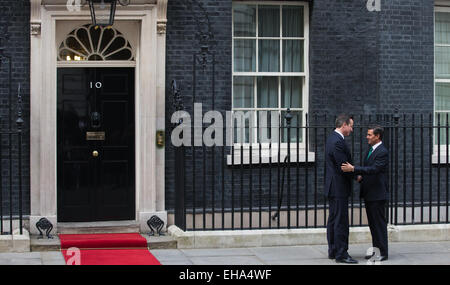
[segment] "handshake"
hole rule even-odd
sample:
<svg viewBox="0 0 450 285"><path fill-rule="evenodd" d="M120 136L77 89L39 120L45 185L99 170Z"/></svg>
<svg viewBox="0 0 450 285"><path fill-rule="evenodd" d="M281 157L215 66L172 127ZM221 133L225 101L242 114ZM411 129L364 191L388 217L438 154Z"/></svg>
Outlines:
<svg viewBox="0 0 450 285"><path fill-rule="evenodd" d="M354 172L354 166L347 162L346 163L342 163L341 168L342 171L345 172ZM362 180L362 176L360 175L357 176L357 180L360 184Z"/></svg>

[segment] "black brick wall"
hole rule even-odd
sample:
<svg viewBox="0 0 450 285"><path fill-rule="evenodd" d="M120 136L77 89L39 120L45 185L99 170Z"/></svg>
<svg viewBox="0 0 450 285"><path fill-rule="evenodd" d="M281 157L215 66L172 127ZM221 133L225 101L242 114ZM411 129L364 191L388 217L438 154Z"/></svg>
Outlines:
<svg viewBox="0 0 450 285"><path fill-rule="evenodd" d="M30 25L30 4L28 0L0 0L0 25L7 28L9 39L1 43L4 48L4 55L11 57L12 67L12 84L11 88L12 92L12 99L10 100L8 88L8 61L2 62L0 66L0 107L1 119L0 128L2 132L10 129L10 119L12 123L12 129L16 130L17 108L17 89L20 82L23 105L23 116L24 122L23 131L23 144L22 148L23 154L22 170L23 198L23 212L25 215L30 213L30 192L29 169L30 165L29 152L30 145L29 140L29 109L30 87L29 83L30 73L30 33L29 29ZM3 135L1 138L1 152L3 156L1 163L1 183L3 215L9 215L10 200L10 190L12 187L13 212L14 214L18 214L18 186L17 137L13 136L11 150L9 146L9 135ZM12 169L12 186L10 182L10 163L9 156L11 152L13 158ZM9 119L9 112L10 107L13 114Z"/></svg>
<svg viewBox="0 0 450 285"><path fill-rule="evenodd" d="M383 111L392 111L397 107L400 111L410 113L425 113L433 111L434 60L434 0L398 0L396 1L383 1L380 23L380 105Z"/></svg>
<svg viewBox="0 0 450 285"><path fill-rule="evenodd" d="M361 113L377 112L379 108L379 102L377 86L377 71L379 64L377 49L378 33L377 20L379 14L367 11L364 1L355 1L341 0L333 1L319 0L314 2L310 23L310 100L309 109L310 113L325 111L330 114L334 114L342 112Z"/></svg>
<svg viewBox="0 0 450 285"><path fill-rule="evenodd" d="M332 114L343 112L362 114L389 113L398 108L401 112L414 113L427 113L433 111L433 58L434 54L433 39L433 14L434 0L416 1L401 0L395 1L381 1L381 12L368 12L365 1L353 0L339 0L335 1L315 0L311 17L310 34L310 114L323 109Z"/></svg>

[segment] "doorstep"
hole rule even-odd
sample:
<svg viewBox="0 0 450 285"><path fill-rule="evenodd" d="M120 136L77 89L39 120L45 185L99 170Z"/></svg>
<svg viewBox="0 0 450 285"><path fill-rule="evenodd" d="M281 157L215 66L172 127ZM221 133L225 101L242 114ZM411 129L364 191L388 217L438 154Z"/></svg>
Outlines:
<svg viewBox="0 0 450 285"><path fill-rule="evenodd" d="M177 243L176 239L171 236L167 235L168 236L150 236L147 234L140 234L143 236L147 239L148 248L151 249L177 249Z"/></svg>
<svg viewBox="0 0 450 285"><path fill-rule="evenodd" d="M43 238L39 238L39 236L31 236L31 251L35 252L58 251L60 250L60 238L56 235L52 235L53 239ZM150 236L147 234L140 234L147 239L148 249L177 249L177 241L173 237L169 236Z"/></svg>
<svg viewBox="0 0 450 285"><path fill-rule="evenodd" d="M30 247L32 252L38 252L55 251L59 251L60 249L60 241L58 236L54 235L53 234L51 239L45 238L47 237L41 238L38 236L33 235L29 238L31 239L31 243Z"/></svg>
<svg viewBox="0 0 450 285"><path fill-rule="evenodd" d="M106 233L139 233L139 222L132 220L128 221L118 221L96 222L61 222L57 223L57 232L60 234L83 234Z"/></svg>

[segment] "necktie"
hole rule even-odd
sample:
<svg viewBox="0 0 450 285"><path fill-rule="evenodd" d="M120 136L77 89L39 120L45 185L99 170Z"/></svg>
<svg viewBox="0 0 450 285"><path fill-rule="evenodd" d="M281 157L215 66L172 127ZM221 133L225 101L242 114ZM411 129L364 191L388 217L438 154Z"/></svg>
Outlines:
<svg viewBox="0 0 450 285"><path fill-rule="evenodd" d="M367 160L368 160L373 151L373 150L372 146L369 150L368 157L367 155Z"/></svg>

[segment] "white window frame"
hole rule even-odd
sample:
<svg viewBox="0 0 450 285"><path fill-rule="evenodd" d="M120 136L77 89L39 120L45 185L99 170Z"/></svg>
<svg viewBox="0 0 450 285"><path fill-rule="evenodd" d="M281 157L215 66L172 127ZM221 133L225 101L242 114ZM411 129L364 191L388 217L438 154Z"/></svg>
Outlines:
<svg viewBox="0 0 450 285"><path fill-rule="evenodd" d="M256 122L257 111L276 111L280 112L287 111L287 108L234 108L234 76L250 76L257 80L257 77L266 76L278 77L278 106L281 106L281 82L280 78L284 76L291 77L302 77L302 108L290 108L291 112L302 112L301 127L305 127L306 117L309 107L309 2L291 1L233 1L233 5L256 5L256 37L234 37L234 9L232 9L232 99L232 111L254 111L254 121ZM259 44L258 21L258 5L272 5L280 7L280 36L271 38L266 36L262 39L273 39L281 41L280 50L280 72L258 72L259 68L259 57L258 50ZM271 163L278 163L278 153L280 149L280 161L282 162L286 156L288 148L288 143L272 143L269 149L269 143L257 143L257 132L253 132L253 137L249 143L234 143L235 150L234 157L235 155L234 164L241 164L240 149L242 145L244 150L243 164L249 164L249 153L250 145L252 148L252 163L259 163L259 150L261 144L261 156L262 163L269 163L269 157L272 157ZM247 39L256 40L256 72L234 72L234 39ZM283 39L299 40L303 40L304 47L303 51L304 55L303 60L304 65L303 72L282 72L283 68ZM303 6L304 32L303 37L283 37L282 30L282 26L283 20L282 16L283 6ZM301 128L301 132L302 141L298 143L294 142L290 142L291 157L290 162L296 162L298 157L298 161L302 161L315 162L315 153L310 151L306 155L306 133L305 128ZM257 84L254 82L254 106L257 106ZM231 154L227 159L228 164L232 164ZM297 144L299 149L299 152L297 156ZM234 126L233 129L233 143L234 141ZM281 123L284 118L280 118L280 125ZM295 130L296 126L291 126ZM282 137L283 133L279 135Z"/></svg>
<svg viewBox="0 0 450 285"><path fill-rule="evenodd" d="M439 142L436 143L436 134L434 131L433 136L433 146L432 164L445 164L447 161L447 148L450 149L450 145L442 144ZM435 4L440 6L435 6L433 16L433 42L434 56L436 53L436 47L450 47L450 44L436 44L435 33L436 25L436 13L439 12L450 13L450 3L442 1L436 1ZM436 115L439 113L443 114L445 116L446 113L450 114L450 110L436 110L436 83L446 83L450 84L450 79L436 79L436 73L435 62L433 62L433 72L434 76L433 89L433 124L437 125ZM440 149L440 155L439 152L439 147Z"/></svg>

